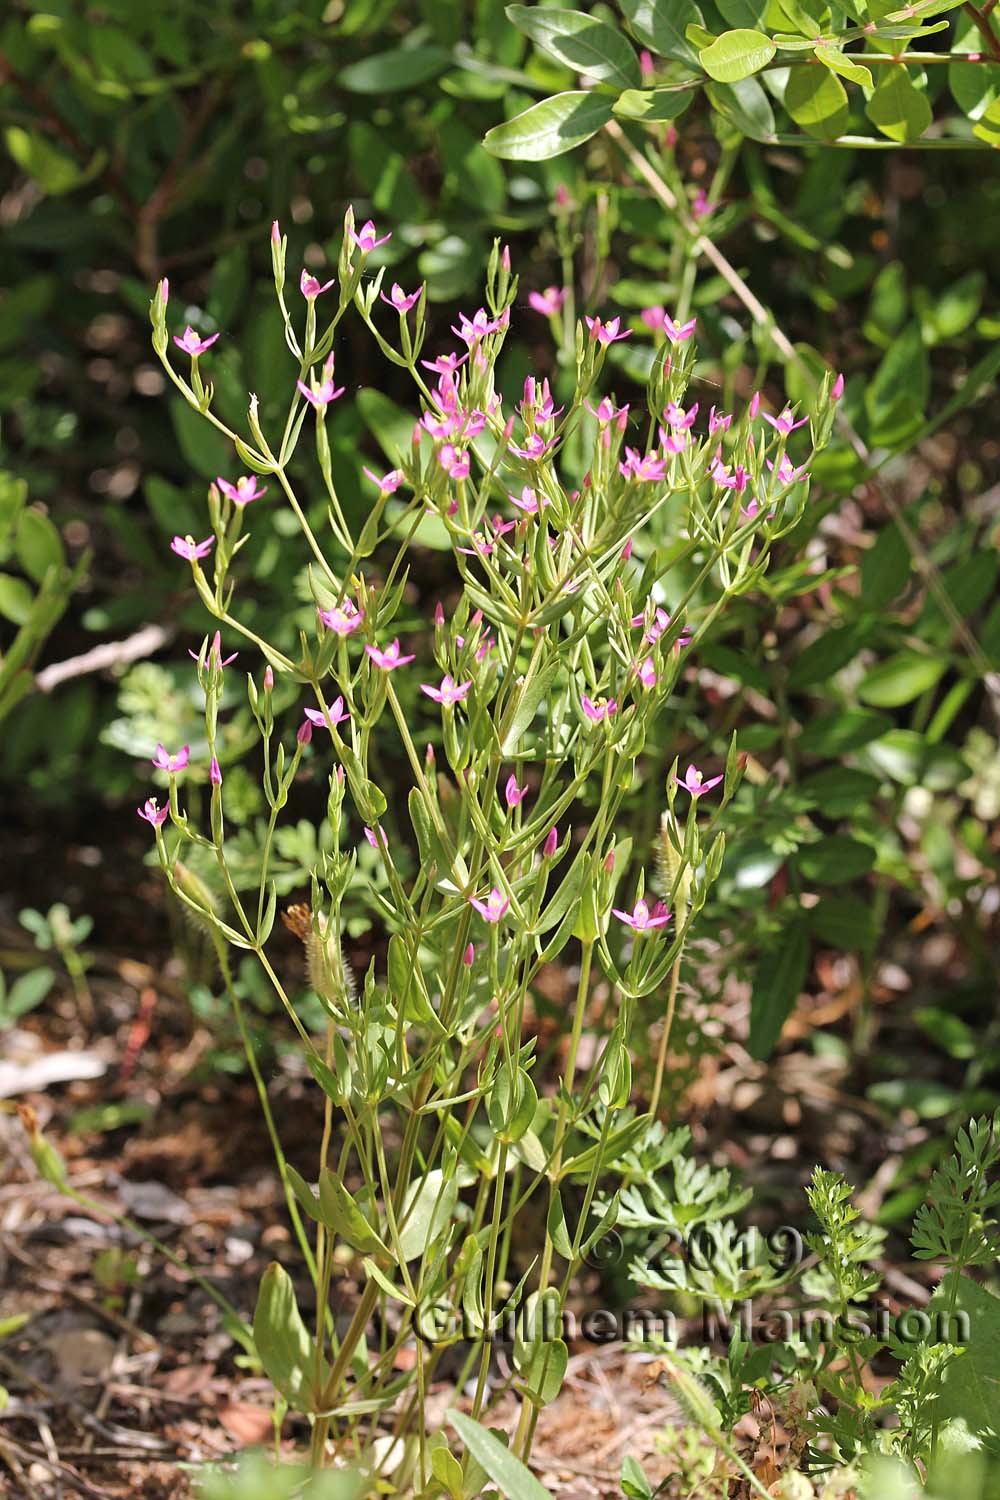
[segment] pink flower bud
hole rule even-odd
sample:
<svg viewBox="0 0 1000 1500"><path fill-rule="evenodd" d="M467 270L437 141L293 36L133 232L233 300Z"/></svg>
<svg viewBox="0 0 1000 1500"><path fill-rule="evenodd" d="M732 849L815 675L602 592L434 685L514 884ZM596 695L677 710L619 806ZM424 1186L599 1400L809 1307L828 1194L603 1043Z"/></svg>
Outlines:
<svg viewBox="0 0 1000 1500"><path fill-rule="evenodd" d="M665 148L671 149L676 145L679 138L679 134L676 128L672 125L668 125L665 130L663 139Z"/></svg>
<svg viewBox="0 0 1000 1500"><path fill-rule="evenodd" d="M839 372L831 388L831 399L838 402L843 393L844 387L844 376Z"/></svg>
<svg viewBox="0 0 1000 1500"><path fill-rule="evenodd" d="M633 538L629 537L622 551L621 555L622 561L627 561L631 558L633 547Z"/></svg>
<svg viewBox="0 0 1000 1500"><path fill-rule="evenodd" d="M280 244L281 234L278 220L277 219L272 222L271 231L271 240L273 244Z"/></svg>
<svg viewBox="0 0 1000 1500"><path fill-rule="evenodd" d="M504 244L500 261L501 269L506 272L509 272L511 268L511 260L509 246Z"/></svg>
<svg viewBox="0 0 1000 1500"><path fill-rule="evenodd" d="M433 766L436 760L434 747L432 743L427 743L425 754L425 759L428 766Z"/></svg>
<svg viewBox="0 0 1000 1500"><path fill-rule="evenodd" d="M221 786L222 782L222 775L217 758L213 756L210 763L210 781L213 786Z"/></svg>
<svg viewBox="0 0 1000 1500"><path fill-rule="evenodd" d="M158 291L160 299L165 308L169 298L169 280L165 277L159 281Z"/></svg>
<svg viewBox="0 0 1000 1500"><path fill-rule="evenodd" d="M651 53L647 49L643 49L640 54L640 69L643 79L647 79L653 76L655 69L654 60Z"/></svg>
<svg viewBox="0 0 1000 1500"><path fill-rule="evenodd" d="M445 618L442 604L439 600L435 605L434 616L434 621L435 627L439 628L443 626L445 622Z"/></svg>
<svg viewBox="0 0 1000 1500"><path fill-rule="evenodd" d="M474 960L475 952L474 945L470 942L464 951L463 957L463 961L466 967L471 967Z"/></svg>
<svg viewBox="0 0 1000 1500"><path fill-rule="evenodd" d="M297 742L304 745L310 744L312 737L312 725L309 719L305 719L297 732Z"/></svg>
<svg viewBox="0 0 1000 1500"><path fill-rule="evenodd" d="M269 664L265 669L264 676L264 688L266 692L271 692L274 684L274 676L272 668Z"/></svg>
<svg viewBox="0 0 1000 1500"><path fill-rule="evenodd" d="M604 863L604 868L607 874L613 873L615 866L615 849L612 847L605 858Z"/></svg>
<svg viewBox="0 0 1000 1500"><path fill-rule="evenodd" d="M553 826L550 830L545 840L543 847L543 853L545 857L550 858L554 855L557 849L559 840L557 827Z"/></svg>
<svg viewBox="0 0 1000 1500"><path fill-rule="evenodd" d="M748 409L750 420L756 419L760 404L760 392L755 392L751 398Z"/></svg>

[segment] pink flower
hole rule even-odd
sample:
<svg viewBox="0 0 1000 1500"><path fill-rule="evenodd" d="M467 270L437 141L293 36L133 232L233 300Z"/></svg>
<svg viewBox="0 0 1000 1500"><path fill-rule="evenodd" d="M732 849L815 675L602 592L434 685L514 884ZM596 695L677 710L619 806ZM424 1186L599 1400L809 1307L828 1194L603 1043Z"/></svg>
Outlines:
<svg viewBox="0 0 1000 1500"><path fill-rule="evenodd" d="M169 815L169 806L159 807L155 798L149 798L137 811L138 815L155 827L161 826Z"/></svg>
<svg viewBox="0 0 1000 1500"><path fill-rule="evenodd" d="M525 439L525 446L521 448L511 444L509 452L528 460L536 461L541 459L554 445L553 438L547 441L538 433L530 433Z"/></svg>
<svg viewBox="0 0 1000 1500"><path fill-rule="evenodd" d="M707 792L724 780L724 776L721 774L713 778L705 779L700 771L694 765L689 765L683 779L675 774L675 780L679 786L685 789L694 797L699 797Z"/></svg>
<svg viewBox="0 0 1000 1500"><path fill-rule="evenodd" d="M721 413L717 413L714 404L710 410L708 426L709 436L713 435L718 431L727 431L732 423L732 415Z"/></svg>
<svg viewBox="0 0 1000 1500"><path fill-rule="evenodd" d="M267 487L258 488L258 479L256 475L239 477L234 485L219 477L216 481L218 488L235 505L242 507L261 497L267 493Z"/></svg>
<svg viewBox="0 0 1000 1500"><path fill-rule="evenodd" d="M208 555L215 543L214 536L196 544L190 535L189 535L183 538L176 535L171 542L171 550L177 555L189 561L193 562Z"/></svg>
<svg viewBox="0 0 1000 1500"><path fill-rule="evenodd" d="M670 914L663 901L657 901L651 909L646 901L641 898L636 901L632 913L612 908L614 916L638 933L650 931L666 926L670 919Z"/></svg>
<svg viewBox="0 0 1000 1500"><path fill-rule="evenodd" d="M390 470L380 478L367 467L363 467L363 472L371 481L377 485L382 494L392 494L404 483L405 477L403 471L399 469Z"/></svg>
<svg viewBox="0 0 1000 1500"><path fill-rule="evenodd" d="M663 331L666 314L664 307L660 306L652 306L641 310L640 317L641 321L653 332Z"/></svg>
<svg viewBox="0 0 1000 1500"><path fill-rule="evenodd" d="M443 445L438 454L438 461L440 465L451 478L457 480L464 480L470 474L470 459L468 451L459 449L449 443Z"/></svg>
<svg viewBox="0 0 1000 1500"><path fill-rule="evenodd" d="M622 340L632 335L630 329L620 333L621 320L618 315L605 323L599 318L592 318L588 316L585 319L591 338L605 347L616 341Z"/></svg>
<svg viewBox="0 0 1000 1500"><path fill-rule="evenodd" d="M458 369L468 358L468 352L462 355L454 352L452 353L438 356L434 361L421 360L423 367L441 375L454 374Z"/></svg>
<svg viewBox="0 0 1000 1500"><path fill-rule="evenodd" d="M630 407L626 405L621 408L616 408L610 397L604 397L596 409L585 402L586 407L596 418L601 427L605 427L616 420L622 428Z"/></svg>
<svg viewBox="0 0 1000 1500"><path fill-rule="evenodd" d="M373 829L369 827L365 826L363 830L367 842L375 849L388 849L388 844L387 836L381 828Z"/></svg>
<svg viewBox="0 0 1000 1500"><path fill-rule="evenodd" d="M617 704L614 699L608 700L599 699L595 703L586 695L581 695L581 704L586 717L594 723L598 723L606 718L610 718L617 710Z"/></svg>
<svg viewBox="0 0 1000 1500"><path fill-rule="evenodd" d="M306 719L313 725L320 728L328 728L337 726L349 717L345 710L343 696L338 696L328 708L328 713L324 714L321 710L305 707L303 711Z"/></svg>
<svg viewBox="0 0 1000 1500"><path fill-rule="evenodd" d="M792 409L786 406L777 417L773 417L767 412L762 413L764 420L770 424L780 435L786 437L797 428L805 424L808 420L808 415L797 422L793 420Z"/></svg>
<svg viewBox="0 0 1000 1500"><path fill-rule="evenodd" d="M186 745L175 754L168 753L162 744L157 744L156 751L151 763L158 769L167 771L171 776L188 767L190 756L190 747Z"/></svg>
<svg viewBox="0 0 1000 1500"><path fill-rule="evenodd" d="M527 785L519 786L516 779L516 775L512 773L506 782L504 794L507 807L511 810L522 802L528 790Z"/></svg>
<svg viewBox="0 0 1000 1500"><path fill-rule="evenodd" d="M460 684L456 684L450 675L446 674L442 679L438 688L425 684L420 684L421 691L430 698L446 706L452 706L466 697L472 685L472 679Z"/></svg>
<svg viewBox="0 0 1000 1500"><path fill-rule="evenodd" d="M210 762L210 781L213 786L222 786L222 774L217 758L213 755Z"/></svg>
<svg viewBox="0 0 1000 1500"><path fill-rule="evenodd" d="M768 467L782 484L790 484L808 476L804 465L797 468L793 465L787 453L785 453L776 467L771 460L765 460Z"/></svg>
<svg viewBox="0 0 1000 1500"><path fill-rule="evenodd" d="M707 193L702 187L696 191L691 207L691 212L696 221L710 215L716 205L708 200Z"/></svg>
<svg viewBox="0 0 1000 1500"><path fill-rule="evenodd" d="M648 689L656 685L657 677L654 662L650 656L640 663L633 663L641 684Z"/></svg>
<svg viewBox="0 0 1000 1500"><path fill-rule="evenodd" d="M499 331L506 326L509 317L505 311L498 319L491 320L484 308L479 308L471 320L463 313L459 312L459 327L452 327L452 331L467 344L470 350L486 336Z"/></svg>
<svg viewBox="0 0 1000 1500"><path fill-rule="evenodd" d="M527 514L537 514L541 508L549 504L548 497L543 494L540 498L532 488L525 486L522 490L520 499L510 494L509 499L512 504Z"/></svg>
<svg viewBox="0 0 1000 1500"><path fill-rule="evenodd" d="M336 388L333 377L334 367L334 356L332 351L323 365L321 382L315 387L306 386L301 380L297 380L297 387L301 394L319 411L325 411L328 405L338 398L344 393L345 387Z"/></svg>
<svg viewBox="0 0 1000 1500"><path fill-rule="evenodd" d="M760 392L754 392L748 404L748 414L751 421L756 418L760 405Z"/></svg>
<svg viewBox="0 0 1000 1500"><path fill-rule="evenodd" d="M373 221L369 219L357 233L353 228L349 228L349 235L354 244L365 254L391 239L391 232L379 238Z"/></svg>
<svg viewBox="0 0 1000 1500"><path fill-rule="evenodd" d="M543 845L543 857L550 858L556 853L558 846L559 838L557 826L553 826L547 835Z"/></svg>
<svg viewBox="0 0 1000 1500"><path fill-rule="evenodd" d="M692 336L696 327L697 319L693 318L683 324L676 323L669 315L664 314L662 329L669 341L674 344L686 341Z"/></svg>
<svg viewBox="0 0 1000 1500"><path fill-rule="evenodd" d="M653 645L666 631L669 627L671 622L671 616L663 607L656 607L654 619L644 634L643 641ZM687 629L683 629L674 644L684 646L689 645L692 638ZM632 618L631 624L637 627L645 624L645 616L640 614Z"/></svg>
<svg viewBox="0 0 1000 1500"><path fill-rule="evenodd" d="M239 653L235 652L223 660L221 653L221 634L217 629L208 650L206 661L220 670L238 658ZM192 652L189 648L188 654L195 661L199 661L199 653Z"/></svg>
<svg viewBox="0 0 1000 1500"><path fill-rule="evenodd" d="M740 515L748 522L757 519L761 511L761 503L757 497L751 497L746 506L741 506L740 511ZM772 510L767 515L767 520L774 517L776 511Z"/></svg>
<svg viewBox="0 0 1000 1500"><path fill-rule="evenodd" d="M510 900L495 886L490 892L485 901L475 897L469 897L470 903L474 908L488 923L495 924L499 923L510 907Z"/></svg>
<svg viewBox="0 0 1000 1500"><path fill-rule="evenodd" d="M342 604L335 607L331 610L318 610L319 618L323 624L341 638L345 638L356 630L362 622L363 614L351 600L345 600Z"/></svg>
<svg viewBox="0 0 1000 1500"><path fill-rule="evenodd" d="M299 744L306 745L310 743L312 738L312 725L307 716L304 720L298 731L296 737Z"/></svg>
<svg viewBox="0 0 1000 1500"><path fill-rule="evenodd" d="M690 435L686 429L672 431L660 425L658 429L658 433L664 452L669 455L674 456L684 452L690 446Z"/></svg>
<svg viewBox="0 0 1000 1500"><path fill-rule="evenodd" d="M532 309L541 314L552 317L557 315L568 295L566 290L553 286L549 286L541 293L534 291L528 293L528 302Z"/></svg>
<svg viewBox="0 0 1000 1500"><path fill-rule="evenodd" d="M383 670L390 671L409 663L415 659L414 655L402 655L399 641L397 637L387 648L383 649L366 644L365 650L375 664Z"/></svg>
<svg viewBox="0 0 1000 1500"><path fill-rule="evenodd" d="M320 283L319 279L303 269L300 275L300 290L303 296L310 300L314 300L320 295L324 293L334 285L336 279L331 279L325 283Z"/></svg>
<svg viewBox="0 0 1000 1500"><path fill-rule="evenodd" d="M192 327L187 325L182 336L174 336L174 342L182 351L195 358L201 355L216 342L220 335L217 333L210 336L205 339L201 339Z"/></svg>
<svg viewBox="0 0 1000 1500"><path fill-rule="evenodd" d="M626 458L624 463L619 464L620 473L627 479L634 479L641 482L661 481L664 477L666 470L666 462L655 453L642 456L635 449L625 447Z"/></svg>
<svg viewBox="0 0 1000 1500"><path fill-rule="evenodd" d="M666 407L663 414L666 422L672 429L689 429L693 426L699 407L697 402L686 412L678 403L671 401Z"/></svg>
<svg viewBox="0 0 1000 1500"><path fill-rule="evenodd" d="M393 283L390 296L386 297L384 293L380 294L382 300L395 308L401 315L405 315L416 303L422 294L422 286L410 294L406 294L398 283Z"/></svg>

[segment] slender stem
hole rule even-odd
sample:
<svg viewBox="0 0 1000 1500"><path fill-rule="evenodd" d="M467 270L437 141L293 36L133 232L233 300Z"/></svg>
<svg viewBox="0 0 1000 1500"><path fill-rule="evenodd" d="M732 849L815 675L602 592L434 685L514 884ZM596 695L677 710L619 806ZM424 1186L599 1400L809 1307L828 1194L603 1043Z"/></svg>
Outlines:
<svg viewBox="0 0 1000 1500"><path fill-rule="evenodd" d="M670 977L669 990L663 1028L658 1051L656 1069L649 1109L649 1117L655 1120L659 1107L669 1042L675 1010L680 975L681 957L680 952L673 964Z"/></svg>

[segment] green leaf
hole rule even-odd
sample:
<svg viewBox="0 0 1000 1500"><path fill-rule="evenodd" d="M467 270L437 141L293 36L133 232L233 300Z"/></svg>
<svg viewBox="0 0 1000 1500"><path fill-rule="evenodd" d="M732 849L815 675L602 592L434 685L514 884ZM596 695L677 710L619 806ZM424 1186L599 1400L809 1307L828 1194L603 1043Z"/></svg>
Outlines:
<svg viewBox="0 0 1000 1500"><path fill-rule="evenodd" d="M742 80L732 85L710 84L706 87L706 94L713 107L734 125L741 133L758 142L765 142L773 138L775 133L775 122L772 107L759 80L751 77Z"/></svg>
<svg viewBox="0 0 1000 1500"><path fill-rule="evenodd" d="M797 863L805 881L823 884L837 884L852 880L868 872L875 862L875 850L868 844L844 835L831 835L813 844L801 847L797 855Z"/></svg>
<svg viewBox="0 0 1000 1500"><path fill-rule="evenodd" d="M661 88L646 90L627 89L621 93L613 106L615 115L624 118L653 122L677 118L690 104L694 97L694 91L689 89Z"/></svg>
<svg viewBox="0 0 1000 1500"><path fill-rule="evenodd" d="M17 626L25 624L31 615L35 597L29 585L23 579L7 574L0 574L0 614Z"/></svg>
<svg viewBox="0 0 1000 1500"><path fill-rule="evenodd" d="M300 1315L291 1278L277 1262L271 1262L261 1281L253 1322L254 1342L265 1372L280 1393L296 1411L305 1412L313 1409L312 1382L315 1366L314 1345Z"/></svg>
<svg viewBox="0 0 1000 1500"><path fill-rule="evenodd" d="M547 667L533 677L526 687L522 686L512 715L505 726L500 726L503 732L501 751L504 756L509 756L517 747L523 735L531 724L541 704L548 697L559 668L559 661L552 661Z"/></svg>
<svg viewBox="0 0 1000 1500"><path fill-rule="evenodd" d="M824 896L809 913L809 927L816 936L836 949L844 951L860 950L867 953L873 951L877 938L874 910L870 902L852 894L847 893L834 896Z"/></svg>
<svg viewBox="0 0 1000 1500"><path fill-rule="evenodd" d="M62 542L58 531L50 519L39 511L28 509L23 511L18 522L16 548L18 559L25 572L37 583L41 583L50 567L62 567L65 560Z"/></svg>
<svg viewBox="0 0 1000 1500"><path fill-rule="evenodd" d="M7 991L3 994L3 980L0 974L0 1025L10 1025L37 1006L45 999L55 980L55 973L50 967L40 966L18 977Z"/></svg>
<svg viewBox="0 0 1000 1500"><path fill-rule="evenodd" d="M506 13L511 22L557 60L577 72L610 84L620 90L637 86L641 81L641 72L635 52L628 40L614 27L580 11L514 4L507 7Z"/></svg>
<svg viewBox="0 0 1000 1500"><path fill-rule="evenodd" d="M880 69L876 88L866 106L867 116L885 136L898 142L913 141L920 137L931 123L933 114L926 95L915 87L905 66L893 66Z"/></svg>
<svg viewBox="0 0 1000 1500"><path fill-rule="evenodd" d="M911 562L909 549L898 525L894 522L883 528L872 547L864 556L860 572L860 590L863 603L873 610L881 610L898 596L911 576Z"/></svg>
<svg viewBox="0 0 1000 1500"><path fill-rule="evenodd" d="M690 25L704 26L702 14L692 0L620 0L621 8L634 35L640 44L659 56L675 60L696 68L699 64L698 49L686 38L686 28Z"/></svg>
<svg viewBox="0 0 1000 1500"><path fill-rule="evenodd" d="M930 390L930 370L927 352L919 325L913 322L894 340L879 366L865 393L865 404L870 426L869 434L872 445L894 448L906 446L921 428Z"/></svg>
<svg viewBox="0 0 1000 1500"><path fill-rule="evenodd" d="M825 66L835 73L867 88L873 87L873 79L869 69L844 54L838 47L830 45L816 46L814 55Z"/></svg>
<svg viewBox="0 0 1000 1500"><path fill-rule="evenodd" d="M533 105L512 119L488 131L483 143L493 155L506 159L533 161L546 160L572 150L595 134L612 116L612 100L606 95L588 91L573 91L554 95Z"/></svg>
<svg viewBox="0 0 1000 1500"><path fill-rule="evenodd" d="M479 1464L507 1500L552 1500L552 1496L530 1471L506 1446L496 1435L465 1414L452 1410L448 1412L448 1420L458 1433L469 1453Z"/></svg>
<svg viewBox="0 0 1000 1500"><path fill-rule="evenodd" d="M438 1235L451 1224L457 1200L457 1184L454 1179L445 1180L442 1170L432 1170L418 1181L411 1184L407 1192L401 1217L400 1244L405 1259L410 1260L422 1254Z"/></svg>
<svg viewBox="0 0 1000 1500"><path fill-rule="evenodd" d="M826 682L837 672L854 659L873 630L873 623L866 619L824 632L797 654L789 670L788 680L790 688L797 689L819 682Z"/></svg>
<svg viewBox="0 0 1000 1500"><path fill-rule="evenodd" d="M777 50L769 37L755 30L737 29L723 34L700 53L701 65L711 78L720 83L733 84L759 71L773 59Z"/></svg>
<svg viewBox="0 0 1000 1500"><path fill-rule="evenodd" d="M44 136L26 130L18 126L9 126L4 133L8 152L15 162L50 196L57 196L71 191L83 181L86 174L77 162L50 144Z"/></svg>
<svg viewBox="0 0 1000 1500"><path fill-rule="evenodd" d="M784 95L784 105L793 120L811 135L825 141L834 141L845 132L849 118L848 98L843 85L833 73L822 68L805 65L791 68Z"/></svg>
<svg viewBox="0 0 1000 1500"><path fill-rule="evenodd" d="M824 817L836 818L848 815L860 807L869 805L878 794L880 784L877 778L866 772L845 766L833 765L816 772L802 780L799 785L799 791L811 800L812 804L821 810Z"/></svg>
<svg viewBox="0 0 1000 1500"><path fill-rule="evenodd" d="M338 84L354 93L373 94L409 90L437 76L447 68L452 60L449 52L441 47L431 44L406 48L397 48L368 57L341 70L337 77Z"/></svg>
<svg viewBox="0 0 1000 1500"><path fill-rule="evenodd" d="M893 708L909 703L935 685L946 669L948 663L942 658L903 652L878 664L860 682L857 689L858 698L876 707Z"/></svg>
<svg viewBox="0 0 1000 1500"><path fill-rule="evenodd" d="M850 750L858 749L888 732L892 727L892 721L883 715L857 709L844 709L813 719L804 727L798 742L801 752L831 757L838 757Z"/></svg>
<svg viewBox="0 0 1000 1500"><path fill-rule="evenodd" d="M782 1027L804 986L809 956L809 940L803 923L796 923L772 939L773 945L758 962L753 981L748 1049L755 1059L763 1060L769 1056L779 1038Z"/></svg>
<svg viewBox="0 0 1000 1500"><path fill-rule="evenodd" d="M935 1391L934 1410L935 1423L961 1417L983 1439L996 1441L996 1393L1000 1386L1000 1299L963 1274L958 1279L957 1288L953 1276L948 1276L935 1292L927 1308L934 1328L943 1328L938 1337L962 1344L967 1352L947 1366ZM943 1316L951 1310L951 1293L955 1290L954 1312L964 1316L965 1329L960 1335L954 1317L950 1329Z"/></svg>

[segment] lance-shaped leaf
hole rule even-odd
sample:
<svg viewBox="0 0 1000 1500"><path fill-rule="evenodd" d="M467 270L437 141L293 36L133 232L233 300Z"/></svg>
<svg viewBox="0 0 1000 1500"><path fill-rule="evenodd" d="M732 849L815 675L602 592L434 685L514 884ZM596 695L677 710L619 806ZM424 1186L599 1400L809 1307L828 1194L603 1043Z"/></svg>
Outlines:
<svg viewBox="0 0 1000 1500"><path fill-rule="evenodd" d="M291 1279L283 1267L273 1261L265 1272L261 1282L253 1322L254 1341L264 1370L276 1388L294 1410L304 1412L313 1408L312 1382L315 1372L315 1353L313 1343L299 1312ZM326 1379L325 1363L320 1379Z"/></svg>
<svg viewBox="0 0 1000 1500"><path fill-rule="evenodd" d="M615 27L582 12L568 9L518 5L509 5L505 11L511 22L560 62L577 72L610 84L621 90L636 86L642 78L639 63L631 44Z"/></svg>
<svg viewBox="0 0 1000 1500"><path fill-rule="evenodd" d="M448 1420L458 1433L470 1454L474 1458L507 1500L552 1500L552 1496L530 1471L505 1445L495 1434L465 1414L453 1410L448 1413Z"/></svg>
<svg viewBox="0 0 1000 1500"><path fill-rule="evenodd" d="M703 28L703 17L697 6L690 0L620 0L621 8L637 41L659 56L682 62L694 67L699 67L698 50L686 37L686 28L692 24Z"/></svg>
<svg viewBox="0 0 1000 1500"><path fill-rule="evenodd" d="M595 92L569 91L540 101L509 121L490 130L484 138L484 145L494 155L505 159L535 161L550 159L573 149L594 135L612 116L612 96Z"/></svg>

